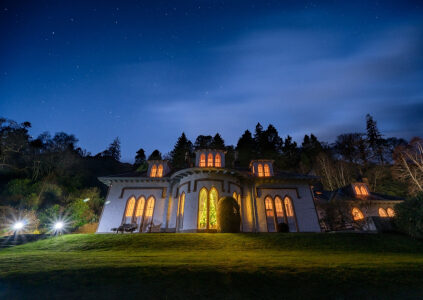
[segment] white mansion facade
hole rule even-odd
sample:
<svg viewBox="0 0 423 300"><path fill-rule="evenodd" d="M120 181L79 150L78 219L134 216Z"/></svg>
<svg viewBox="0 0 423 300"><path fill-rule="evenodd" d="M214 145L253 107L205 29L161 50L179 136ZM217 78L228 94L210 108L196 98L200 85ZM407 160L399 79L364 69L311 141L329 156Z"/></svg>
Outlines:
<svg viewBox="0 0 423 300"><path fill-rule="evenodd" d="M252 160L248 170L240 170L225 168L225 151L205 149L196 151L196 161L194 167L176 171L172 171L167 161L162 160L148 161L149 166L146 174L133 173L98 178L109 187L97 233L110 233L112 229L124 224L136 224L137 232L214 232L217 227L216 213L218 201L221 197L230 196L234 197L240 206L241 220L240 228L242 232L275 232L279 223L287 223L291 232L319 232L321 231L310 185L316 181L317 177L281 172L274 172L272 160Z"/></svg>

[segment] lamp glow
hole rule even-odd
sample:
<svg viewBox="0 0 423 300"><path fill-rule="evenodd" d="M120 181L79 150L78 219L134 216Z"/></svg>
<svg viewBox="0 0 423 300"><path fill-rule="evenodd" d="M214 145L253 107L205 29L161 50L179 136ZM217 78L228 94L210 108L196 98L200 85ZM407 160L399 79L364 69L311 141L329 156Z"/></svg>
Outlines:
<svg viewBox="0 0 423 300"><path fill-rule="evenodd" d="M64 225L64 223L60 221L59 221L55 223L54 226L54 230L59 231L63 229Z"/></svg>
<svg viewBox="0 0 423 300"><path fill-rule="evenodd" d="M21 221L16 222L13 226L13 229L16 231L22 230L25 224Z"/></svg>

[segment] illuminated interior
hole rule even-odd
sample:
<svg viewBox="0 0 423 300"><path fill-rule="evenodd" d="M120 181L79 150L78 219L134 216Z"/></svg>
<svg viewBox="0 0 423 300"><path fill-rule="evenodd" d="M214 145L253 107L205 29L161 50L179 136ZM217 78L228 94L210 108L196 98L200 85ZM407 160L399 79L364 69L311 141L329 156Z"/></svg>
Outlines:
<svg viewBox="0 0 423 300"><path fill-rule="evenodd" d="M221 167L221 157L219 153L218 152L215 156L215 167Z"/></svg>
<svg viewBox="0 0 423 300"><path fill-rule="evenodd" d="M150 177L156 177L157 171L157 166L155 165L153 165L151 169Z"/></svg>
<svg viewBox="0 0 423 300"><path fill-rule="evenodd" d="M270 175L270 169L268 164L264 164L264 175L265 177L269 177Z"/></svg>
<svg viewBox="0 0 423 300"><path fill-rule="evenodd" d="M394 217L395 215L395 211L391 208L387 208L387 215L390 217Z"/></svg>
<svg viewBox="0 0 423 300"><path fill-rule="evenodd" d="M183 228L183 220L184 212L185 196L185 192L184 192L180 195L179 200L179 202L177 214L178 222L178 227L179 229Z"/></svg>
<svg viewBox="0 0 423 300"><path fill-rule="evenodd" d="M361 210L355 207L355 208L352 209L352 214L353 218L356 222L358 220L362 220L364 219L364 215Z"/></svg>
<svg viewBox="0 0 423 300"><path fill-rule="evenodd" d="M134 213L135 203L135 197L132 197L128 200L125 212L124 221L125 224L129 224L132 223L132 218Z"/></svg>
<svg viewBox="0 0 423 300"><path fill-rule="evenodd" d="M206 157L204 153L203 152L200 156L200 167L205 167L206 165Z"/></svg>
<svg viewBox="0 0 423 300"><path fill-rule="evenodd" d="M218 192L214 187L208 192L206 188L201 188L199 195L199 202L198 225L198 229L217 229L217 214L216 210L217 208Z"/></svg>
<svg viewBox="0 0 423 300"><path fill-rule="evenodd" d="M262 164L258 164L258 175L259 177L263 177L264 175L263 169L263 165Z"/></svg>
<svg viewBox="0 0 423 300"><path fill-rule="evenodd" d="M163 166L161 163L158 167L158 168L157 172L156 177L162 177L163 175Z"/></svg>
<svg viewBox="0 0 423 300"><path fill-rule="evenodd" d="M285 197L283 202L281 197L277 196L273 199L269 196L265 197L265 202L266 218L267 222L268 232L277 232L277 225L280 223L285 223L289 226L289 231L299 231L296 224L294 208L293 209L292 201L289 197Z"/></svg>
<svg viewBox="0 0 423 300"><path fill-rule="evenodd" d="M388 217L387 211L383 208L379 208L378 212L380 217Z"/></svg>
<svg viewBox="0 0 423 300"><path fill-rule="evenodd" d="M211 153L208 154L207 162L207 166L209 167L213 167L213 154Z"/></svg>

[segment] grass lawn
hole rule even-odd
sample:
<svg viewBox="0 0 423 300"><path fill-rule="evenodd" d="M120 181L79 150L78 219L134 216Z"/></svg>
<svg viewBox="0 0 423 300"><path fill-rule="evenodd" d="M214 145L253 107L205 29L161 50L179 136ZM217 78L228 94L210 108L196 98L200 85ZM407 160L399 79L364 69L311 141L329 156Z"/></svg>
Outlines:
<svg viewBox="0 0 423 300"><path fill-rule="evenodd" d="M383 234L145 234L105 235L82 234L66 235L30 243L12 248L0 250L0 299L17 298L56 298L67 299L96 298L100 299L115 298L119 299L150 298L186 299L197 297L227 299L240 298L342 298L423 298L423 242L412 240L404 236Z"/></svg>

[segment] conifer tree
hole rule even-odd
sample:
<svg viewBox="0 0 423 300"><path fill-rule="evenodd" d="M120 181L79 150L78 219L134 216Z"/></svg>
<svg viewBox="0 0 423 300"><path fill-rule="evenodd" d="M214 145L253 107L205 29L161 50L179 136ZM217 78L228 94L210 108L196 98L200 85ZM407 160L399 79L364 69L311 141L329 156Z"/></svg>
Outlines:
<svg viewBox="0 0 423 300"><path fill-rule="evenodd" d="M177 169L182 168L188 167L189 165L189 160L192 155L193 150L193 146L191 141L187 139L187 138L184 132L178 139L175 145L173 150L170 152L170 156L172 167Z"/></svg>
<svg viewBox="0 0 423 300"><path fill-rule="evenodd" d="M214 149L218 149L222 150L225 149L225 144L223 139L219 133L215 133L217 134L213 137L213 139L211 143L211 148Z"/></svg>
<svg viewBox="0 0 423 300"><path fill-rule="evenodd" d="M237 160L240 166L245 167L247 167L249 163L254 157L255 142L250 131L246 130L243 134L238 141L236 148L238 158Z"/></svg>
<svg viewBox="0 0 423 300"><path fill-rule="evenodd" d="M369 145L373 152L374 156L378 157L379 161L383 164L384 164L383 152L383 147L384 141L380 132L377 127L376 121L374 121L373 117L369 114L367 114L366 117L367 139Z"/></svg>

